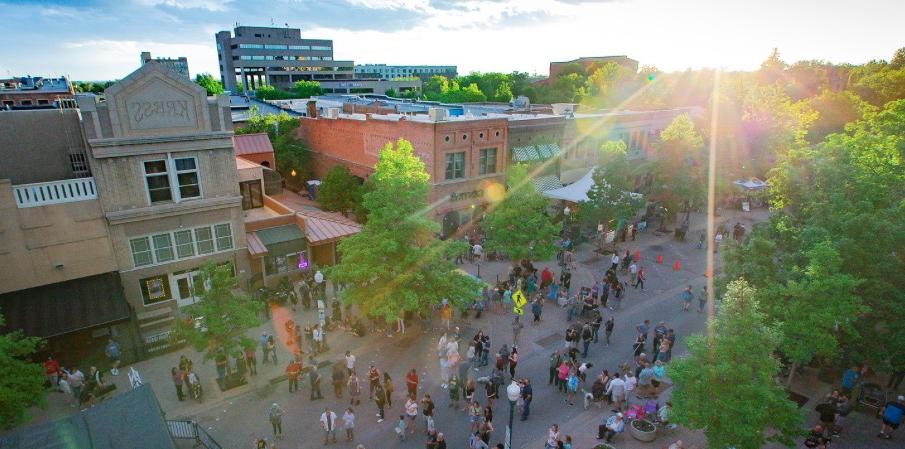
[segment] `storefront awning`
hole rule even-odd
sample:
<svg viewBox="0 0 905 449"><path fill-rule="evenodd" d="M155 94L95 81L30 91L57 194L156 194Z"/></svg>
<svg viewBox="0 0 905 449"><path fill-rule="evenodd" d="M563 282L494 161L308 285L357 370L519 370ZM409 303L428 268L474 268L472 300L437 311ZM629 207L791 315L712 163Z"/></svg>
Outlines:
<svg viewBox="0 0 905 449"><path fill-rule="evenodd" d="M119 274L113 272L7 293L0 295L0 309L6 321L3 331L7 332L20 329L27 335L48 338L98 326L106 325L130 319L131 309L124 296Z"/></svg>
<svg viewBox="0 0 905 449"><path fill-rule="evenodd" d="M544 176L540 176L531 179L534 185L538 192L542 193L550 190L559 189L563 187L560 180L557 176L549 175Z"/></svg>
<svg viewBox="0 0 905 449"><path fill-rule="evenodd" d="M546 160L555 157L560 154L560 147L556 144L539 144L537 145L531 145L512 148L512 158L513 162L529 162Z"/></svg>
<svg viewBox="0 0 905 449"><path fill-rule="evenodd" d="M285 255L293 252L306 250L305 233L295 224L274 227L254 231L261 243L265 246L268 253L276 255Z"/></svg>
<svg viewBox="0 0 905 449"><path fill-rule="evenodd" d="M251 233L246 233L246 242L248 251L252 258L259 258L267 255L268 251L266 247L258 236L253 232L249 232Z"/></svg>
<svg viewBox="0 0 905 449"><path fill-rule="evenodd" d="M361 229L361 225L352 220L347 218L340 214L320 211L303 210L296 213L303 218L305 222L305 233L306 237L311 244L316 245L323 244L338 240L344 237L358 233Z"/></svg>

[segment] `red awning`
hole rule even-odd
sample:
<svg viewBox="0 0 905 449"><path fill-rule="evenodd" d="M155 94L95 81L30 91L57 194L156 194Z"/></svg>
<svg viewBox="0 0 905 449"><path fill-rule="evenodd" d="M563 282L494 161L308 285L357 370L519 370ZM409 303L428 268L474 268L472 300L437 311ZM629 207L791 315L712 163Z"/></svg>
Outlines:
<svg viewBox="0 0 905 449"><path fill-rule="evenodd" d="M274 151L268 136L266 133L258 133L256 134L234 135L233 138L233 143L236 155L242 155L264 153L273 153Z"/></svg>
<svg viewBox="0 0 905 449"><path fill-rule="evenodd" d="M314 245L327 243L338 240L346 236L355 234L361 231L361 226L353 220L347 218L340 214L319 211L303 210L296 213L305 220L305 232L307 240Z"/></svg>

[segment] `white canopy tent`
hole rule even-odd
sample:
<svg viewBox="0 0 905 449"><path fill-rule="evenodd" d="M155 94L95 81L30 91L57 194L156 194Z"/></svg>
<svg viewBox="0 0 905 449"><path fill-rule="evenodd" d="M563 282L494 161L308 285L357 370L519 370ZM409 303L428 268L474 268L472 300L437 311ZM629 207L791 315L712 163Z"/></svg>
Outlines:
<svg viewBox="0 0 905 449"><path fill-rule="evenodd" d="M593 174L594 169L592 169L582 177L573 183L561 188L546 191L542 193L542 196L553 199L569 201L576 203L589 200L587 194L594 186Z"/></svg>
<svg viewBox="0 0 905 449"><path fill-rule="evenodd" d="M573 183L560 188L542 192L542 196L552 199L567 201L578 203L589 200L587 194L594 186L594 182L593 177L594 169L591 169L582 177ZM638 193L629 193L634 198L639 199L643 196Z"/></svg>

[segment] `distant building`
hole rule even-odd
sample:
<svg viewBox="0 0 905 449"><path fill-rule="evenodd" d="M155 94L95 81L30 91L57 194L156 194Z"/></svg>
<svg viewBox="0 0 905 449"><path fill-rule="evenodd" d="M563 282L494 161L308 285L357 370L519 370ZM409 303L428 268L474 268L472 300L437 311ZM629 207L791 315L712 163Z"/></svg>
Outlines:
<svg viewBox="0 0 905 449"><path fill-rule="evenodd" d="M0 79L0 104L3 109L27 109L68 108L74 106L74 93L69 80L64 77L48 78L33 76L26 76L7 79Z"/></svg>
<svg viewBox="0 0 905 449"><path fill-rule="evenodd" d="M235 26L232 34L228 31L220 31L215 36L217 48L221 80L226 90L236 93L241 85L246 92L267 85L282 89L288 89L297 81L303 80L314 81L351 80L353 76L353 61L335 61L333 55L333 41L324 39L303 39L299 28Z"/></svg>
<svg viewBox="0 0 905 449"><path fill-rule="evenodd" d="M457 66L408 65L365 64L359 64L354 66L354 70L356 78L375 78L387 80L398 78L417 77L424 81L435 75L444 76L448 78L453 78L457 76Z"/></svg>
<svg viewBox="0 0 905 449"><path fill-rule="evenodd" d="M188 68L187 57L169 58L152 58L151 53L146 51L141 53L141 66L152 60L157 62L173 70L188 79L190 79L190 76Z"/></svg>
<svg viewBox="0 0 905 449"><path fill-rule="evenodd" d="M380 151L386 144L402 138L411 142L415 149L415 154L423 160L429 177L430 191L428 201L434 206L431 216L442 224L442 236L453 236L460 228L480 219L490 205L490 198L494 191L502 191L505 180L504 170L507 164L507 118L503 116L492 117L450 116L446 109L432 108L427 115L341 113L338 108L329 108L324 115L319 115L313 106L309 116L301 118L297 134L310 148L316 174L321 177L334 165L344 165L355 175L365 179L373 170Z"/></svg>
<svg viewBox="0 0 905 449"><path fill-rule="evenodd" d="M613 62L628 69L633 73L637 72L639 64L636 60L630 58L624 55L616 56L588 57L583 57L569 61L559 62L550 62L549 74L548 78L538 81L537 84L546 84L555 79L565 66L572 64L578 64L585 70L593 64L603 64L609 62Z"/></svg>

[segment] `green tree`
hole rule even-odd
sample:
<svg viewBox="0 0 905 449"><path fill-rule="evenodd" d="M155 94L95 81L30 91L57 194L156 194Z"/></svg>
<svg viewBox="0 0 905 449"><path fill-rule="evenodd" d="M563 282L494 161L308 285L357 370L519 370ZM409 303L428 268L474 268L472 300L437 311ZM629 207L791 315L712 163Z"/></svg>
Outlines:
<svg viewBox="0 0 905 449"><path fill-rule="evenodd" d="M847 123L853 122L861 119L867 112L876 110L876 108L866 103L850 91L838 91L824 90L818 95L807 100L809 107L817 112L818 116L809 129L807 135L807 140L812 143L819 143L829 134L842 131Z"/></svg>
<svg viewBox="0 0 905 449"><path fill-rule="evenodd" d="M362 190L362 185L357 178L352 175L348 168L343 165L335 165L329 169L322 180L322 184L318 190L317 201L325 209L329 211L336 211L345 214L358 208L361 202Z"/></svg>
<svg viewBox="0 0 905 449"><path fill-rule="evenodd" d="M390 89L385 90L384 94L387 96L392 97L397 97L397 93L394 88L393 90L392 88Z"/></svg>
<svg viewBox="0 0 905 449"><path fill-rule="evenodd" d="M208 96L214 96L222 94L225 92L223 86L219 80L209 73L200 73L195 76L195 83L206 89Z"/></svg>
<svg viewBox="0 0 905 449"><path fill-rule="evenodd" d="M594 70L587 78L587 88L588 96L583 101L592 107L603 108L618 106L635 91L635 75L628 69L613 62L607 62Z"/></svg>
<svg viewBox="0 0 905 449"><path fill-rule="evenodd" d="M598 154L598 165L594 170L593 179L595 183L587 195L589 200L580 203L579 213L583 222L596 228L597 224L603 224L608 230L618 230L622 224L635 215L641 206L641 201L631 195L631 185L629 175L631 171L627 156L625 143L619 140L604 142Z"/></svg>
<svg viewBox="0 0 905 449"><path fill-rule="evenodd" d="M422 91L429 100L435 101L439 99L441 94L442 94L449 90L449 80L445 76L437 75L433 75L422 84Z"/></svg>
<svg viewBox="0 0 905 449"><path fill-rule="evenodd" d="M342 257L339 264L326 270L328 277L347 286L342 300L358 306L364 314L383 318L389 323L405 311L430 313L431 308L438 305L446 298L453 306L460 306L471 300L480 289L479 284L456 270L447 257L450 251L462 251L461 242L451 245L436 238L439 226L424 215L428 209L429 177L425 170L423 161L415 155L411 143L400 138L395 145L388 143L380 153L373 172L369 178L370 188L364 195L363 204L368 214L368 220L359 233L341 241L338 250Z"/></svg>
<svg viewBox="0 0 905 449"><path fill-rule="evenodd" d="M235 354L254 341L245 335L247 329L259 325L258 312L261 308L261 303L252 299L240 289L238 279L233 273L232 263L217 265L209 262L202 266L200 276L203 281L195 293L200 300L187 308L187 315L196 319L177 321L177 333L188 341L195 350L204 352L204 360L211 360L222 350L227 354Z"/></svg>
<svg viewBox="0 0 905 449"><path fill-rule="evenodd" d="M484 219L485 246L488 251L499 251L507 256L515 265L520 259L539 260L547 260L556 253L556 241L559 229L545 212L547 200L538 193L528 176L526 165L516 164L507 169L507 179L508 189L503 199L491 209Z"/></svg>
<svg viewBox="0 0 905 449"><path fill-rule="evenodd" d="M45 344L42 339L35 337L26 337L19 331L0 335L0 373L4 373L0 378L0 427L7 429L13 428L27 421L29 417L29 408L36 405L42 408L46 407L46 394L44 370L40 364L32 362L28 359ZM0 313L0 329L5 326L5 318Z"/></svg>
<svg viewBox="0 0 905 449"><path fill-rule="evenodd" d="M802 417L795 404L788 399L785 391L774 379L779 367L772 354L780 341L780 332L774 327L766 324L756 299L754 290L742 279L729 284L716 319L708 327L709 336L693 335L687 338L688 356L676 359L666 369L674 385L671 401L673 405L672 421L695 430L703 430L709 447L717 448L758 449L773 442L792 447L796 436L801 433Z"/></svg>
<svg viewBox="0 0 905 449"><path fill-rule="evenodd" d="M876 106L883 107L887 102L905 98L905 68L896 69L888 66L876 72L868 75L857 81L852 88L858 95L866 101Z"/></svg>
<svg viewBox="0 0 905 449"><path fill-rule="evenodd" d="M313 81L299 80L294 83L292 87L292 92L299 98L309 98L313 96L322 95L324 92L318 81Z"/></svg>
<svg viewBox="0 0 905 449"><path fill-rule="evenodd" d="M287 185L295 189L303 188L305 182L312 177L310 151L304 143L296 137L296 131L299 125L299 118L291 116L284 112L277 114L260 114L255 106L251 106L249 113L249 118L243 127L236 130L235 134L268 133L274 152L276 163L275 169L281 174L286 181Z"/></svg>
<svg viewBox="0 0 905 449"><path fill-rule="evenodd" d="M900 69L905 68L905 47L897 49L889 63L890 67L894 69Z"/></svg>
<svg viewBox="0 0 905 449"><path fill-rule="evenodd" d="M653 164L654 184L651 195L654 200L661 202L669 217L674 217L688 205L700 202L704 194L704 160L702 152L703 141L689 115L681 114L675 118L671 124L660 133L660 140L656 145L656 158Z"/></svg>

